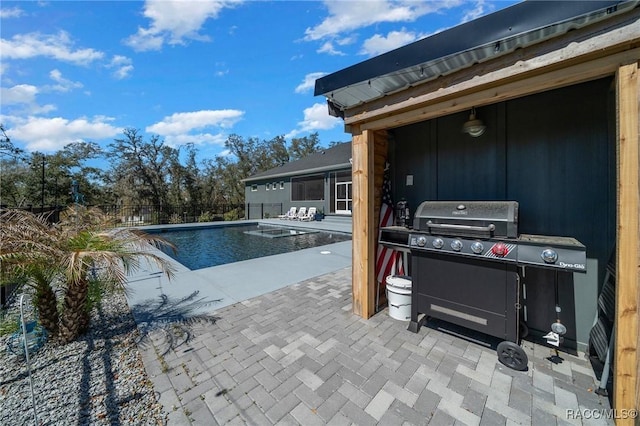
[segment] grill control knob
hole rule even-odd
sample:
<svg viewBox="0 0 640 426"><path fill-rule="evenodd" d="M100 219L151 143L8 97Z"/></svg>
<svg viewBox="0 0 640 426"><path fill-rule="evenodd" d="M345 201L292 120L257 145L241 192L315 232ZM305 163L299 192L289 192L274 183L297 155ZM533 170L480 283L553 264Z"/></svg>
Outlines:
<svg viewBox="0 0 640 426"><path fill-rule="evenodd" d="M432 242L432 246L437 249L441 249L444 245L444 242L442 238L435 238Z"/></svg>
<svg viewBox="0 0 640 426"><path fill-rule="evenodd" d="M508 247L503 243L497 243L492 246L491 251L495 256L503 257L507 255L508 253Z"/></svg>
<svg viewBox="0 0 640 426"><path fill-rule="evenodd" d="M419 236L417 240L417 244L419 247L423 247L425 246L427 241L426 237L422 236Z"/></svg>
<svg viewBox="0 0 640 426"><path fill-rule="evenodd" d="M476 254L481 254L484 248L482 243L478 241L471 243L471 251Z"/></svg>
<svg viewBox="0 0 640 426"><path fill-rule="evenodd" d="M455 251L459 251L462 249L463 245L463 244L460 240L456 239L451 242L451 248Z"/></svg>
<svg viewBox="0 0 640 426"><path fill-rule="evenodd" d="M556 251L552 249L546 249L542 252L541 256L544 262L550 264L552 264L556 262L558 258L558 255Z"/></svg>

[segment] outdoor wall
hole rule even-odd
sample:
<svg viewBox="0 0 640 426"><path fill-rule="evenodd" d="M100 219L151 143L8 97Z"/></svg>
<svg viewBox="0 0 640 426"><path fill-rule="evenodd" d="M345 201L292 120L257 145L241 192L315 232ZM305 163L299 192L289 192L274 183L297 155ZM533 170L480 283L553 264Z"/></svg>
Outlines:
<svg viewBox="0 0 640 426"><path fill-rule="evenodd" d="M284 189L280 189L280 183L283 179L272 179L267 181L251 182L253 183L245 185L245 203L290 203L290 179L284 179ZM266 184L272 185L274 183L278 184L278 188L274 190L275 189L266 190ZM257 191L251 191L252 184L257 185Z"/></svg>
<svg viewBox="0 0 640 426"><path fill-rule="evenodd" d="M252 219L257 217L256 212L261 209L255 206L264 205L265 211L271 211L277 205L282 208L282 213L286 212L292 207L300 208L301 207L315 207L317 211L327 214L331 214L335 213L334 201L336 196L335 192L336 174L340 177L337 179L341 182L346 181L350 181L351 175L350 169L340 169L331 171L324 172L324 200L291 201L291 176L283 178L274 178L263 180L248 182L245 185L245 203L255 207L248 218ZM252 185L257 185L257 191L252 191ZM277 189L273 189L273 183L277 183ZM310 175L302 173L298 176L308 176ZM281 189L281 181L284 187ZM316 173L313 175L318 175L322 173ZM266 190L268 184L270 189Z"/></svg>
<svg viewBox="0 0 640 426"><path fill-rule="evenodd" d="M607 78L479 108L476 115L488 125L485 134L477 138L461 133L462 124L468 119L468 111L391 130L390 156L392 160L394 199L407 198L413 212L423 200L514 200L519 202L519 233L574 236L587 247L588 269L586 276L578 273L572 286L559 279L561 296L566 300L576 297L577 340L583 350L594 318L598 289L604 275L604 267L610 258L615 241L615 123L614 96L611 79ZM540 288L542 298L549 297L548 274L539 273ZM407 175L413 178L413 185L407 185Z"/></svg>

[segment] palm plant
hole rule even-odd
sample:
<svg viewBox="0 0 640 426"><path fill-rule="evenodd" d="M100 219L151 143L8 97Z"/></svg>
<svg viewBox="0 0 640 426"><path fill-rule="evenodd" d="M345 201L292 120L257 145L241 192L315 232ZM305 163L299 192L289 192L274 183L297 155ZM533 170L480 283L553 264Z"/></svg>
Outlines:
<svg viewBox="0 0 640 426"><path fill-rule="evenodd" d="M54 252L56 240L45 217L18 210L8 210L0 213L0 261L3 275L11 277L11 281L17 282L32 287L34 291L34 300L41 324L52 336L58 332L59 315L53 282L59 271L58 266L53 260L58 253Z"/></svg>
<svg viewBox="0 0 640 426"><path fill-rule="evenodd" d="M59 225L49 226L44 219L34 217L29 213L10 210L2 213L0 217L3 241L0 247L0 261L6 261L27 275L33 265L44 265L55 275L62 278L64 289L64 298L59 325L59 334L64 342L71 342L87 329L89 324L88 296L90 281L93 275L98 276L101 282L114 284L117 290L126 291L127 275L139 268L142 260L155 264L170 278L174 275L170 263L154 252L152 248L173 247L164 239L148 235L133 229L116 229L104 230L105 223L104 216L98 210L88 210L80 206L76 206L65 213ZM10 229L19 232L12 234Z"/></svg>
<svg viewBox="0 0 640 426"><path fill-rule="evenodd" d="M151 245L159 248L170 244L158 237L153 237L136 230L128 229L115 229L108 231L99 231L83 230L64 241L64 251L68 255L62 259L66 285L62 315L60 323L60 334L63 340L67 342L71 341L86 330L89 324L89 313L86 308L91 275L95 273L99 276L100 281L116 284L116 288L121 291L126 291L127 276L133 271L139 269L142 260L150 261L161 267L170 279L173 272L168 262L151 250Z"/></svg>

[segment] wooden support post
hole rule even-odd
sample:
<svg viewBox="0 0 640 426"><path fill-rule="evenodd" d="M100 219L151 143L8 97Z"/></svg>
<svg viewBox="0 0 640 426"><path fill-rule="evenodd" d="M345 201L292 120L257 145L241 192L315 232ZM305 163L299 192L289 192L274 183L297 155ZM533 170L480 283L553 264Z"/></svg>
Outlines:
<svg viewBox="0 0 640 426"><path fill-rule="evenodd" d="M618 128L617 133L617 231L615 345L614 380L614 394L613 401L617 417L617 424L633 424L635 419L625 418L624 413L639 408L639 383L638 372L640 368L638 353L639 327L638 307L640 292L640 182L639 119L638 120L640 95L638 79L638 63L620 66L616 75Z"/></svg>
<svg viewBox="0 0 640 426"><path fill-rule="evenodd" d="M374 135L372 131L359 132L359 128L352 128L352 185L353 189L352 230L352 269L353 313L367 319L374 314L375 294L375 274L374 270L375 256L375 239L371 238L375 231L374 210L374 188L373 184L374 156Z"/></svg>

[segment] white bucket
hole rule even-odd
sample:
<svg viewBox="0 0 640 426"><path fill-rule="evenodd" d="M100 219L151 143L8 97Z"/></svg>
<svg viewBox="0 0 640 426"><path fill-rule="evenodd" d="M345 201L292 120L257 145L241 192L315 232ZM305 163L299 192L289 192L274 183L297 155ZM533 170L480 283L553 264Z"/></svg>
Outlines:
<svg viewBox="0 0 640 426"><path fill-rule="evenodd" d="M411 277L391 275L386 278L386 292L390 317L398 320L407 321L411 318L411 291L412 284Z"/></svg>

